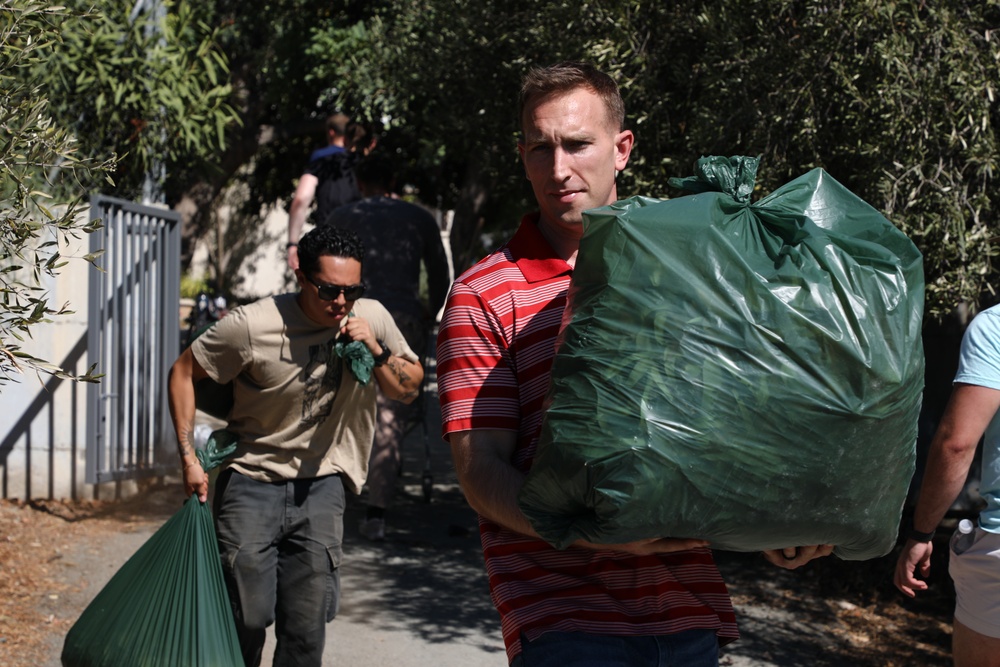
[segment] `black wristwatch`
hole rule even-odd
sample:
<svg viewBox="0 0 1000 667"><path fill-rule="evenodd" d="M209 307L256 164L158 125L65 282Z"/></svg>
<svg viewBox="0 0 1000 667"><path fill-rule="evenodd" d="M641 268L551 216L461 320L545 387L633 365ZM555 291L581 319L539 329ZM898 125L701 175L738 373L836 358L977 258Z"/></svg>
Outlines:
<svg viewBox="0 0 1000 667"><path fill-rule="evenodd" d="M377 367L384 365L388 360L392 354L392 352L385 342L380 339L376 339L383 351L378 355L374 357L374 365Z"/></svg>
<svg viewBox="0 0 1000 667"><path fill-rule="evenodd" d="M916 530L911 522L909 530L906 532L906 537L917 542L922 542L926 543L932 541L936 534L936 530L927 533L921 532Z"/></svg>

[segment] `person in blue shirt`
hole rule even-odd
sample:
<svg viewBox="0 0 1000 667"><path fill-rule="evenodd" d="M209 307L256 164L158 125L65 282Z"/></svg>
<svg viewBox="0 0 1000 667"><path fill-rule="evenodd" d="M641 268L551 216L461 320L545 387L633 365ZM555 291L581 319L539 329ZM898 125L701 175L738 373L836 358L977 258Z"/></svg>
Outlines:
<svg viewBox="0 0 1000 667"><path fill-rule="evenodd" d="M303 232L303 228L314 200L316 205L310 220L314 225L323 223L334 209L342 205L360 199L361 195L354 173L354 152L351 144L352 130L360 126L342 112L328 116L326 123L328 145L312 152L304 172L300 178L291 205L289 215L288 242L286 246L288 266L293 271L298 268L297 243Z"/></svg>
<svg viewBox="0 0 1000 667"><path fill-rule="evenodd" d="M975 317L963 337L959 366L951 396L931 444L925 473L907 540L898 558L894 579L896 587L910 597L929 588L925 580L930 574L934 535L937 527L964 487L979 441L983 439L982 478L979 491L987 506L979 514L971 542L949 552L949 572L955 584L956 596L952 652L955 667L1000 667L1000 411L1000 306L994 306Z"/></svg>

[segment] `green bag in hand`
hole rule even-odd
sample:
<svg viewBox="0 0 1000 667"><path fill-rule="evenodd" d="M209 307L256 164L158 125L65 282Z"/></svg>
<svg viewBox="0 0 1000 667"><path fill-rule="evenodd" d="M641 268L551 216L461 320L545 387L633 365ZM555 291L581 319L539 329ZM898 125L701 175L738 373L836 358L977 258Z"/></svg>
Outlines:
<svg viewBox="0 0 1000 667"><path fill-rule="evenodd" d="M223 577L212 517L208 506L193 496L120 569L83 612L66 637L61 657L63 667L244 667L228 595ZM206 471L214 467L236 448L228 431L215 431L205 449L196 451Z"/></svg>
<svg viewBox="0 0 1000 667"><path fill-rule="evenodd" d="M913 468L923 381L922 324L923 286L922 259L914 244L885 218L818 168L751 204L756 158L702 158L697 176L678 184L699 193L666 201L637 197L584 213L584 231L568 297L566 323L552 369L548 408L533 463L518 502L540 536L560 548L580 538L606 544L661 537L708 539L715 548L743 551L831 543L839 557L856 560L884 555L892 548Z"/></svg>

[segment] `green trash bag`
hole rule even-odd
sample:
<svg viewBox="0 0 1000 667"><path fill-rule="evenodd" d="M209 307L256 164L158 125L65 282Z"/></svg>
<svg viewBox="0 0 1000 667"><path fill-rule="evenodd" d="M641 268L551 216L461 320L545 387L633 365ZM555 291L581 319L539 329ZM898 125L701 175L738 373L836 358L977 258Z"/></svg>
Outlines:
<svg viewBox="0 0 1000 667"><path fill-rule="evenodd" d="M568 295L568 310L551 376L547 410L533 464L519 498L519 505L541 537L562 549L578 538L608 544L658 537L705 538L717 549L745 551L828 543L842 559L859 560L884 555L892 548L914 465L917 424L923 386L921 330L924 286L921 255L911 241L885 218L818 168L750 204L756 159L712 157L699 160L699 175L676 183L700 193L666 201L636 197L584 213L584 233Z"/></svg>
<svg viewBox="0 0 1000 667"><path fill-rule="evenodd" d="M244 667L222 569L210 509L193 495L120 569L93 600L67 634L61 657L63 667ZM204 450L197 451L205 470L209 470L236 448L230 433L217 430ZM227 449L219 449L222 440L228 441Z"/></svg>

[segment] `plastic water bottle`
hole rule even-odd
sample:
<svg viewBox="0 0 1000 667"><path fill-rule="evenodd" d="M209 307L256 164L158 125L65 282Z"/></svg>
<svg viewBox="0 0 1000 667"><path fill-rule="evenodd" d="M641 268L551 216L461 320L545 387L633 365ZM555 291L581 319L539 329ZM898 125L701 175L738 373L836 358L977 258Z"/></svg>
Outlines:
<svg viewBox="0 0 1000 667"><path fill-rule="evenodd" d="M961 554L968 550L972 545L975 539L975 527L972 521L968 519L963 519L959 522L958 529L953 536L951 542L951 549L956 555Z"/></svg>
<svg viewBox="0 0 1000 667"><path fill-rule="evenodd" d="M212 435L213 429L209 424L197 424L193 430L192 445L197 449L204 449L210 436Z"/></svg>

